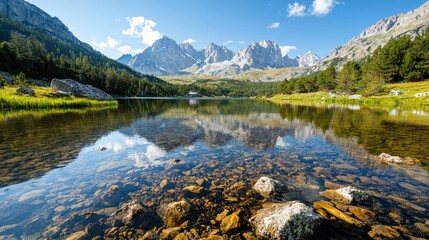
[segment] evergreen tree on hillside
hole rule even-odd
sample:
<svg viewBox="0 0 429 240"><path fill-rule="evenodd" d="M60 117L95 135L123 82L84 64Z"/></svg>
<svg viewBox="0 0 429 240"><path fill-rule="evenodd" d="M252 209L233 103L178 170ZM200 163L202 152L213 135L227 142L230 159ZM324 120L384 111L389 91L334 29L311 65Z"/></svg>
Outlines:
<svg viewBox="0 0 429 240"><path fill-rule="evenodd" d="M360 64L354 61L349 61L351 62L348 62L343 66L342 70L338 73L336 81L337 85L336 89L338 92L351 93L356 93L359 88L359 80L360 82L362 76L362 72Z"/></svg>

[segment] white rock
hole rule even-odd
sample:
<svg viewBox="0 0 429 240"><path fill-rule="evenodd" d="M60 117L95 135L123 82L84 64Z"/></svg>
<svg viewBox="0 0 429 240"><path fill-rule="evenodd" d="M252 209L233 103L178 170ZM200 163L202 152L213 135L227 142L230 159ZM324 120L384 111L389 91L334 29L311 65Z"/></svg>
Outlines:
<svg viewBox="0 0 429 240"><path fill-rule="evenodd" d="M413 96L417 97L425 97L429 96L429 92L421 92L423 93L418 93Z"/></svg>
<svg viewBox="0 0 429 240"><path fill-rule="evenodd" d="M398 164L403 163L402 157L401 159L399 156L390 156L392 155L385 153L383 153L379 155L379 158L384 161L390 163L396 163Z"/></svg>
<svg viewBox="0 0 429 240"><path fill-rule="evenodd" d="M343 197L351 202L355 202L362 203L369 199L369 195L363 191L354 187L350 186L339 189L338 189L335 191Z"/></svg>
<svg viewBox="0 0 429 240"><path fill-rule="evenodd" d="M362 95L357 94L349 96L349 99L354 100L358 99L362 99L364 97L360 96Z"/></svg>
<svg viewBox="0 0 429 240"><path fill-rule="evenodd" d="M281 192L284 187L284 184L276 180L272 179L268 177L262 177L254 184L253 189L257 192L263 196L267 197L270 195Z"/></svg>
<svg viewBox="0 0 429 240"><path fill-rule="evenodd" d="M314 235L315 232L322 220L321 216L314 212L311 208L300 202L296 201L274 204L257 212L249 221L255 230L256 234L261 237L271 239L304 239L309 238Z"/></svg>

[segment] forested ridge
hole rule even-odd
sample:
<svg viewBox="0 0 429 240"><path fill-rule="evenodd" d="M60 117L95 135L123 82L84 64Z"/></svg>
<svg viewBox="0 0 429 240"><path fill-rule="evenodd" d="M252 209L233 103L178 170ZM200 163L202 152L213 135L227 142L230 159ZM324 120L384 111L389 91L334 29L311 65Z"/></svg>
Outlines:
<svg viewBox="0 0 429 240"><path fill-rule="evenodd" d="M313 75L290 79L285 79L280 86L280 92L288 94L295 93L305 93L319 91L335 91L340 93L351 94L359 93L365 96L374 95L383 92L385 88L385 84L391 83L408 82L415 82L429 79L429 30L422 35L418 36L413 39L408 35L404 35L398 38L392 38L385 46L377 48L372 55L361 61L349 61L343 66L341 70L336 70L333 64L323 71Z"/></svg>

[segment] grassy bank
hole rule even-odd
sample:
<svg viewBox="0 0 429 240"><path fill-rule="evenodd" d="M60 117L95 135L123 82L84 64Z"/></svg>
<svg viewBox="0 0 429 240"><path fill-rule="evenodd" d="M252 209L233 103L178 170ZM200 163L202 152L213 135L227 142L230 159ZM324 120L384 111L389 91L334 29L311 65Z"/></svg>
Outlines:
<svg viewBox="0 0 429 240"><path fill-rule="evenodd" d="M390 84L386 85L385 93L377 96L364 97L360 99L349 99L349 96L338 96L334 98L330 97L328 92L303 93L286 95L278 94L268 99L269 101L281 104L284 103L322 103L351 104L355 104L367 106L399 107L408 107L429 106L429 97L414 97L415 93L429 92L429 81L406 83ZM394 96L389 94L390 90L399 90L403 92L400 96Z"/></svg>
<svg viewBox="0 0 429 240"><path fill-rule="evenodd" d="M50 88L46 87L33 87L35 92L35 96L23 96L15 93L16 86L8 86L0 89L0 110L27 109L52 109L56 108L60 109L73 108L104 107L116 107L118 103L115 101L101 101L88 99L84 98L68 97L62 97L54 96Z"/></svg>

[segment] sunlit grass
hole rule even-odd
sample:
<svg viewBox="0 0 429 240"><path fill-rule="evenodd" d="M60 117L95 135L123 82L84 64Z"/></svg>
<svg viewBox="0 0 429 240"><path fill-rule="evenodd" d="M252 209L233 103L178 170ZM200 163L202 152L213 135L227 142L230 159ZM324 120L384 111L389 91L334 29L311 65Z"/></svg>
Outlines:
<svg viewBox="0 0 429 240"><path fill-rule="evenodd" d="M338 104L355 104L371 106L396 107L413 108L421 106L429 106L429 97L415 97L415 93L425 92L429 92L429 80L420 82L391 84L386 85L386 89L385 93L378 96L363 97L362 99L357 99L353 100L346 96L342 97L338 96L334 98L330 97L328 92L303 93L286 95L278 94L268 99L268 100L279 104L284 103L325 103L329 104L333 103ZM399 96L394 96L389 94L390 90L400 90L404 92Z"/></svg>
<svg viewBox="0 0 429 240"><path fill-rule="evenodd" d="M15 93L16 86L8 86L0 89L0 109L6 110L9 109L41 109L64 108L76 108L99 107L115 107L118 105L117 101L101 101L88 99L84 98L70 97L60 97L52 95L52 91L47 87L32 87L35 91L35 96L23 96Z"/></svg>

